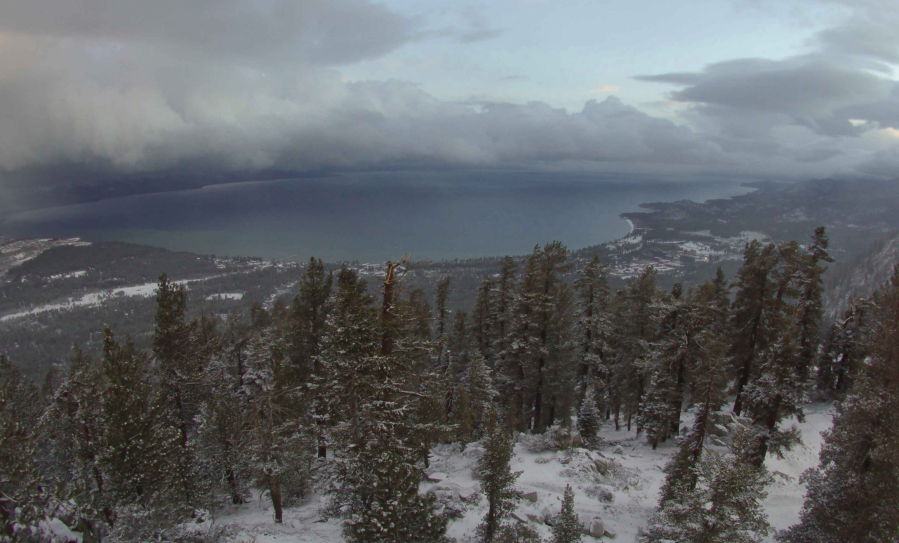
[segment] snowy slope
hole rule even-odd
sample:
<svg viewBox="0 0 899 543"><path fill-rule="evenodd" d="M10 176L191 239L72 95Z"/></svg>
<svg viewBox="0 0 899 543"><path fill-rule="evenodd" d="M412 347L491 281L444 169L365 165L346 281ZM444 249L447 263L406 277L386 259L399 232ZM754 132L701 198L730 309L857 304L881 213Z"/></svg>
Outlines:
<svg viewBox="0 0 899 543"><path fill-rule="evenodd" d="M615 541L631 543L653 512L664 476L661 470L676 449L671 441L654 451L632 432L617 431L607 423L602 432L606 444L598 450L575 449L568 451L533 453L519 440L511 469L522 472L516 487L523 493L537 492L537 502L520 499L518 513L524 518L535 517L546 509L554 513L558 511L565 485L570 483L575 491L576 508L581 515L601 517L607 528L616 534ZM219 515L212 524L225 528L229 541L244 543L270 543L286 541L309 541L332 542L342 541L340 522L335 519L325 521L320 514L324 498L316 495L304 506L286 509L282 526L274 525L270 503L266 497L257 497L252 503L233 507ZM805 490L797 480L805 470L816 465L822 440L820 434L831 426L831 404L808 405L806 422L798 425L803 435L803 445L793 450L782 459L769 458L766 465L776 479L764 504L771 524L777 531L797 522ZM433 449L434 457L427 473L445 477L441 483L423 482L421 491L440 489L441 500L462 512L462 517L450 522L447 534L461 543L468 540L486 512L486 501L478 494L465 499L477 483L471 474L481 448L473 444L461 452L458 445L443 445ZM531 519L530 524L545 537L549 538L549 527ZM613 498L610 504L599 500L597 491L607 490ZM597 470L597 465L610 468L605 476ZM598 541L585 535L583 541Z"/></svg>

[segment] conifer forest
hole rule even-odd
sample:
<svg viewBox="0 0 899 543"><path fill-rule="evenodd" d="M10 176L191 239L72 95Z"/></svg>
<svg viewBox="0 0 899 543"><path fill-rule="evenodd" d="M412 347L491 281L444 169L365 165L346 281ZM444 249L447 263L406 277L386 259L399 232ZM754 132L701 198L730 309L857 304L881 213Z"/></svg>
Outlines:
<svg viewBox="0 0 899 543"><path fill-rule="evenodd" d="M188 317L189 289L159 276L151 349L136 348L131 338L96 322L103 331L99 356L75 344L68 365L38 385L23 375L13 359L0 358L0 542L106 542L317 541L319 529L348 542L571 542L632 537L641 543L894 543L899 540L899 270L872 295L857 298L833 321L824 318L824 273L832 262L823 226L794 242L746 242L738 272L689 286L661 289L652 266L645 267L619 288L610 287L607 264L600 257L576 262L560 241L539 245L526 258L505 257L497 274L484 275L466 311L449 309L447 299L458 286L446 275L430 294L408 282L409 261L389 262L373 277L351 266L333 267L313 258L300 270L298 295L252 306L249 311ZM771 464L806 445L799 427L810 412L832 414L832 427L823 430L818 464L791 482ZM799 520L790 526L772 527L764 499L784 484L805 485ZM606 507L631 487L641 487L654 498L650 513L639 525ZM621 460L665 451L660 487L648 489ZM247 510L262 511L258 539L241 539L240 526L221 520ZM446 473L461 463L471 468L471 484L461 485ZM552 467L555 480L529 484ZM632 438L627 452L615 439ZM293 523L294 535L276 536Z"/></svg>

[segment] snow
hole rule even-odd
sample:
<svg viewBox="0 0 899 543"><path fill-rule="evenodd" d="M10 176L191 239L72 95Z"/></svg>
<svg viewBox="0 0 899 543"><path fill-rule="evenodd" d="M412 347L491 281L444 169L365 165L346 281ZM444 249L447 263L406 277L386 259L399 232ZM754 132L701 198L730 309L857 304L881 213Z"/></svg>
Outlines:
<svg viewBox="0 0 899 543"><path fill-rule="evenodd" d="M233 292L231 293L220 293L214 294L207 296L206 300L241 300L245 294L241 292Z"/></svg>
<svg viewBox="0 0 899 543"><path fill-rule="evenodd" d="M535 453L528 450L520 439L515 448L512 470L522 472L516 484L518 493L537 492L537 501L519 500L516 517L526 521L548 541L551 529L542 522L544 514L559 512L565 485L570 484L575 492L575 508L580 518L590 522L596 517L602 520L606 530L616 534L615 542L631 543L656 509L659 490L664 480L662 469L677 449L672 440L662 444L654 452L636 432L618 431L607 421L600 434L605 444L598 450L576 449ZM217 515L214 525L228 528L227 541L234 543L296 541L342 542L341 525L338 519L323 520L321 512L325 498L316 495L303 506L284 509L284 523L279 526L273 522L271 505L267 497L256 495L251 503L231 507ZM470 444L463 451L458 444L444 444L434 448L431 463L425 474L441 480L437 484L422 480L421 492L435 491L441 502L462 511L462 516L449 522L447 535L462 543L469 541L486 512L486 500L476 491L480 487L472 474L482 450L478 444ZM798 521L805 490L797 480L805 470L816 465L822 440L821 433L831 425L832 410L830 404L807 405L807 420L803 423L796 423L802 434L803 445L786 454L784 458L769 457L765 465L776 478L763 505L774 530L784 529ZM603 501L597 498L597 489L604 489L612 499ZM585 535L583 541L609 541L608 537L597 539ZM600 474L596 466L608 468L607 475ZM766 541L774 542L773 533Z"/></svg>
<svg viewBox="0 0 899 543"><path fill-rule="evenodd" d="M2 322L37 314L51 311L68 310L80 307L95 306L99 305L110 299L128 297L150 297L155 295L158 284L154 282L132 286L105 290L86 294L78 298L69 298L62 302L42 305L29 310L10 314L0 317L0 322ZM198 278L172 282L177 285L186 285L193 282L202 281L222 277L227 274Z"/></svg>

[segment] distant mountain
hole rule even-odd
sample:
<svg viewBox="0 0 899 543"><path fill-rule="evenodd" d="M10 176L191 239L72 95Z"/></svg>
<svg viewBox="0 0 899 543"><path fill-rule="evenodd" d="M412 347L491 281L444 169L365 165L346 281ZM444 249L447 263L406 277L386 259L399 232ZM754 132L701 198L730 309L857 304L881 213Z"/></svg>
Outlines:
<svg viewBox="0 0 899 543"><path fill-rule="evenodd" d="M848 263L836 266L827 277L825 297L825 310L827 318L835 318L843 313L853 299L871 294L876 290L882 287L892 276L894 266L899 262L899 233L894 233L875 242L867 251Z"/></svg>

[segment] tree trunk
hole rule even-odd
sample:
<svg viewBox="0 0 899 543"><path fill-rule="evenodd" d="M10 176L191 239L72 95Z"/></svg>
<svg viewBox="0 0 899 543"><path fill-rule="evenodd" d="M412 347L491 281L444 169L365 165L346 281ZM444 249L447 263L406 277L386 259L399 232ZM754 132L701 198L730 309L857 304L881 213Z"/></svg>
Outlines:
<svg viewBox="0 0 899 543"><path fill-rule="evenodd" d="M275 522L281 524L283 519L282 502L280 479L278 475L269 476L269 488L272 502L275 512Z"/></svg>

